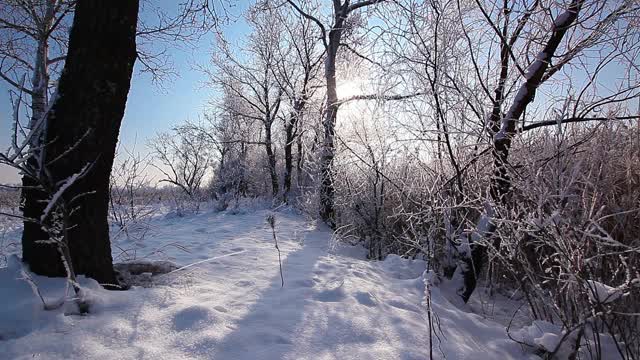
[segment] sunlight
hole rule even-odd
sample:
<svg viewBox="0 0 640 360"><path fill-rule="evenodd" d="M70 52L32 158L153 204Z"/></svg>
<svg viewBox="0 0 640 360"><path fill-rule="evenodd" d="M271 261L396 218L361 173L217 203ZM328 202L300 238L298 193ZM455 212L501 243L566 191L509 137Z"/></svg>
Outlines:
<svg viewBox="0 0 640 360"><path fill-rule="evenodd" d="M365 80L361 78L354 78L350 77L338 82L337 87L337 95L339 100L343 100L358 95L363 95L367 93ZM352 120L359 119L359 121L370 121L371 119L370 115L371 111L370 107L371 103L366 101L351 101L343 104L340 109L340 116L343 117L352 118ZM346 122L351 123L352 121Z"/></svg>
<svg viewBox="0 0 640 360"><path fill-rule="evenodd" d="M337 91L338 99L342 99L363 93L362 92L361 81L352 79L341 82L337 85Z"/></svg>

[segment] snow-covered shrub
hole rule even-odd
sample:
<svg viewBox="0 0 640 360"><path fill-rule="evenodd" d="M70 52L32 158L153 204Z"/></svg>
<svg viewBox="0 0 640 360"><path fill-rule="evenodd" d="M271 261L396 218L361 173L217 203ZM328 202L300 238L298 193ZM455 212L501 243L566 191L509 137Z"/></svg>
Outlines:
<svg viewBox="0 0 640 360"><path fill-rule="evenodd" d="M485 202L492 174L490 152L478 154L475 149L459 150L457 161L468 165L463 181L464 195L457 190L455 169L432 159L422 160L405 149L396 149L370 137L343 142L343 151L336 170L337 238L351 243L360 242L368 249L370 259L380 259L391 253L407 257L422 256L429 258L434 269L450 278L470 249L466 240L471 238L487 250L471 266L481 265L477 270L490 283L523 291L534 318L554 324L561 328L557 351L570 352L577 347L583 356L598 358L606 341L624 357L640 354L640 325L636 315L640 310L637 300L640 295L640 208L640 147L636 126L610 123L593 127L567 126L561 133L556 130L530 133L515 142L512 154L513 188L509 199L501 204L491 204L496 231L488 238L479 237L474 233L479 217L487 212Z"/></svg>
<svg viewBox="0 0 640 360"><path fill-rule="evenodd" d="M8 187L7 188L0 186L0 207L3 211L12 212L17 212L19 207L20 199L20 191L18 188Z"/></svg>
<svg viewBox="0 0 640 360"><path fill-rule="evenodd" d="M638 236L640 232L640 144L637 137L637 128L628 128L622 124L589 129L579 128L564 134L539 133L523 140L515 157L522 164L511 207L501 209L501 218L496 235L500 238L499 246L489 251L496 266L496 276L505 276L527 294L526 298L535 317L560 325L565 332L588 331L591 337L584 335L582 352L589 352L596 358L601 356L600 333L616 334L611 339L622 357L640 354L639 330L640 326L637 317L629 315L640 311L640 305L636 300L640 295L640 244ZM533 151L537 156L528 156Z"/></svg>
<svg viewBox="0 0 640 360"><path fill-rule="evenodd" d="M21 219L13 216L18 216L19 214L20 191L17 189L0 187L0 268L7 265L7 257L18 248L18 244L12 239L8 238L7 233L17 227ZM2 213L10 214L11 216L1 214Z"/></svg>
<svg viewBox="0 0 640 360"><path fill-rule="evenodd" d="M157 203L161 201L161 196L159 191L151 186L151 182L148 174L149 158L125 150L124 153L116 157L116 162L112 169L110 183L109 214L111 222L117 225L128 238L131 230L144 234L148 228L147 222L157 210Z"/></svg>

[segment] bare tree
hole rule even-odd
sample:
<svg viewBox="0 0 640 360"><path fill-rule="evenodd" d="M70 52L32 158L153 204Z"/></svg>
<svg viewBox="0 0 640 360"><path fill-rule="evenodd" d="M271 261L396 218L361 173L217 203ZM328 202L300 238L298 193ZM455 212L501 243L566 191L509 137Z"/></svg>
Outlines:
<svg viewBox="0 0 640 360"><path fill-rule="evenodd" d="M236 54L223 38L219 43L219 52L213 59L213 69L205 69L211 83L219 88L225 93L236 99L232 102L226 101L220 104L228 107L223 111L249 122L258 122L264 132L257 143L264 146L273 197L277 197L280 192L273 125L281 115L282 103L284 96L284 89L279 85L274 72L277 60L280 37L276 24L270 21L272 17L254 9L247 16L247 20L254 30L249 37L247 44ZM237 106L237 101L243 102L241 106Z"/></svg>
<svg viewBox="0 0 640 360"><path fill-rule="evenodd" d="M171 7L156 0L144 0L141 4L141 12L148 16L143 16L138 24L136 35L138 50L137 59L140 65L140 71L151 76L152 81L157 85L162 87L164 81L175 77L177 73L169 53L169 49L186 49L193 48L202 36L218 30L219 26L228 20L227 8L230 6L228 0L187 0L173 3Z"/></svg>
<svg viewBox="0 0 640 360"><path fill-rule="evenodd" d="M458 271L463 270L466 285L459 291L465 302L475 286L476 275L486 264L486 245L500 241L492 236L501 218L519 207L511 191L511 177L520 173L508 159L509 150L518 133L553 125L590 121L635 119L629 111L630 100L638 96L638 84L624 79L634 79L632 65L637 46L637 34L629 25L637 7L628 2L613 3L601 1L573 2L558 4L542 1L504 1L499 4L480 1L465 2L452 0L434 2L400 1L384 17L386 26L384 40L392 72L410 87L423 86L423 95L404 110L410 117L401 123L411 141L418 141L435 154L427 166L434 169L444 180L442 187L448 199L445 232L446 244L461 261ZM608 66L617 62L626 75L619 81L612 81L610 93L596 89L597 80ZM485 176L490 177L488 195L480 185ZM606 109L607 115L602 117L593 112ZM600 54L596 61L589 56L594 53ZM532 107L534 98L538 98L538 107ZM488 174L483 170L492 168L494 173ZM558 85L562 90L549 91ZM515 115L517 120L504 120ZM405 15L398 18L397 11ZM560 20L573 22L560 24ZM540 24L554 24L546 27Z"/></svg>
<svg viewBox="0 0 640 360"><path fill-rule="evenodd" d="M487 126L492 136L492 150L494 171L491 183L491 195L494 203L509 206L508 198L510 193L511 183L509 172L509 152L518 130L518 122L534 99L540 87L547 82L566 65L577 59L589 48L597 44L601 45L616 38L609 36L613 24L624 19L626 15L638 10L632 2L622 2L610 7L604 2L597 1L589 2L574 0L567 4L551 19L552 25L547 34L542 35L545 39L534 58L529 60L526 68L512 57L514 44L521 39L522 31L538 5L536 1L524 11L511 35L507 37L507 24L500 33L497 26L487 17L488 22L500 35L501 52L500 63L501 71L493 102L493 108L489 117ZM462 298L466 301L475 287L475 273L482 268L485 256L485 246L478 244L480 239L490 237L495 230L496 221L491 219L498 215L487 205L488 212L483 215L473 236L471 258L466 261L465 286L461 293ZM513 61L520 83L508 106L503 99L505 76L505 68L509 68L509 58ZM638 85L633 85L613 94L614 102L624 101L637 95ZM503 103L507 111L502 114L500 109ZM588 109L582 117L588 121ZM568 33L572 38L568 41L564 40ZM495 122L496 114L500 114L498 123ZM584 104L576 103L575 110ZM480 5L481 12L486 15L484 8ZM508 15L509 11L505 6L504 14ZM560 118L556 122L565 120Z"/></svg>
<svg viewBox="0 0 640 360"><path fill-rule="evenodd" d="M237 109L236 106L242 107L243 102L236 102L233 94L226 93L220 101L225 104L217 113L204 114L204 120L197 122L187 122L183 127L199 135L211 152L213 175L209 188L210 195L219 202L218 205L220 209L226 209L232 199L238 201L240 197L247 196L248 186L248 177L252 166L249 162L249 145L256 143L259 139L254 139L255 133L254 128L237 114L243 112L238 110L228 111L224 109Z"/></svg>
<svg viewBox="0 0 640 360"><path fill-rule="evenodd" d="M51 131L45 131L48 127L44 118L49 108L53 106L49 99L58 71L68 58L67 50L68 40L68 27L71 16L77 9L78 2L70 0L40 1L11 1L0 4L0 78L13 87L15 91L30 95L30 101L22 101L31 111L29 124L24 125L19 118L15 123L19 135L29 139L27 151L32 155L26 159L32 169L46 165L45 159L47 155L38 153L51 145L45 142ZM156 80L166 71L163 66L167 64L165 60L166 49L158 45L158 42L190 44L202 34L217 26L217 20L221 18L219 11L224 11L224 2L204 0L202 1L187 1L178 5L176 14L170 15L159 7L152 8L155 16L144 17L150 22L137 22L137 15L135 25L139 25L135 35L142 46L136 56L141 62L143 69L152 73ZM36 216L35 211L43 207L26 199L24 212L30 212L29 216ZM38 229L25 225L25 237L29 242L34 241L33 236L40 237ZM99 157L99 164L110 167L112 157L111 150L107 150L104 156ZM24 177L24 194L28 197L31 190L35 187L34 180ZM107 139L105 144L101 141L96 142L96 146L105 145L105 149L109 149L108 141L117 140L117 130L114 136L112 132L101 133L113 135L99 138ZM75 136L75 141L85 140L90 141L95 134L81 135L68 132L64 135ZM121 117L116 115L112 118L118 121L113 128L118 129ZM96 276L104 279L114 279L106 273ZM101 184L102 176L97 176L94 180ZM115 106L110 110L117 111L121 107ZM49 271L53 273L60 273L59 269ZM24 80L31 77L30 85ZM43 173L46 169L39 169L37 173ZM133 59L126 64L133 66ZM28 254L31 246L25 246ZM65 162L55 159L58 164ZM75 241L71 241L71 246L75 246ZM79 252L85 251L79 246ZM57 139L59 144L63 139Z"/></svg>
<svg viewBox="0 0 640 360"><path fill-rule="evenodd" d="M159 182L166 182L177 187L182 191L192 200L197 202L201 201L203 181L211 170L212 156L210 145L200 131L189 126L175 127L170 133L161 133L149 143L155 157L160 161L160 165L155 167L165 176Z"/></svg>
<svg viewBox="0 0 640 360"><path fill-rule="evenodd" d="M31 128L44 113L49 105L49 98L62 68L67 54L69 26L75 7L76 0L32 1L9 0L0 4L0 78L14 89L29 95L30 101L26 103L31 113L27 128ZM153 81L158 82L176 72L167 53L168 47L181 46L191 46L204 34L217 27L220 19L226 18L224 1L191 0L177 5L176 10L172 13L151 1L144 1L143 11L149 14L138 25L136 35L138 43L137 50L142 72L151 74ZM29 78L28 84L21 81L23 77Z"/></svg>
<svg viewBox="0 0 640 360"><path fill-rule="evenodd" d="M321 180L320 189L320 217L332 227L335 227L334 189L332 170L333 162L335 155L335 128L340 104L337 93L336 66L339 51L342 45L343 35L348 26L348 20L351 14L363 8L383 2L385 0L363 0L352 3L348 0L343 1L339 0L333 0L333 11L330 25L325 25L325 23L292 0L286 0L298 13L316 24L320 30L322 42L326 52L324 73L326 84L326 96L327 102L323 124L324 131L322 155L320 165Z"/></svg>
<svg viewBox="0 0 640 360"><path fill-rule="evenodd" d="M64 61L67 50L68 36L68 24L75 5L75 1L64 0L24 2L11 0L0 4L0 77L16 90L29 95L31 116L27 128L33 128L37 121L41 119L45 112L49 102L52 76L57 77ZM29 75L30 80L28 85L20 79Z"/></svg>
<svg viewBox="0 0 640 360"><path fill-rule="evenodd" d="M150 193L153 189L150 184L151 181L149 171L151 154L143 155L125 148L123 152L118 151L115 158L113 168L111 174L109 194L110 212L111 219L129 236L129 225L137 225L139 221L150 216L154 212L149 207L153 201L153 197Z"/></svg>
<svg viewBox="0 0 640 360"><path fill-rule="evenodd" d="M280 42L278 58L273 67L276 78L289 101L289 115L284 117L284 163L283 198L288 203L291 190L294 161L293 160L293 149L297 138L301 135L303 115L307 112L309 103L322 85L318 80L320 69L320 65L324 57L324 51L320 51L317 40L318 35L318 29L312 21L297 13L282 12L281 10L273 13L272 18L286 31ZM298 164L302 159L302 149L301 141L298 141ZM299 174L301 164L297 166Z"/></svg>

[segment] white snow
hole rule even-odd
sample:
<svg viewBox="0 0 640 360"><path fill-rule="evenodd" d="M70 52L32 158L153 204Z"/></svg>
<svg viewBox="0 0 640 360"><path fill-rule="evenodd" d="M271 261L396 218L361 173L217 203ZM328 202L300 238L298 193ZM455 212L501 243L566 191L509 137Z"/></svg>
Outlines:
<svg viewBox="0 0 640 360"><path fill-rule="evenodd" d="M553 352L558 345L562 336L562 330L560 326L544 321L534 321L531 325L522 329L512 332L512 336L515 340L536 348L549 352Z"/></svg>
<svg viewBox="0 0 640 360"><path fill-rule="evenodd" d="M574 9L572 14L572 11L566 11L561 14L554 20L554 24L553 25L555 29L557 29L561 27L565 27L569 25L569 21L571 16L576 14Z"/></svg>
<svg viewBox="0 0 640 360"><path fill-rule="evenodd" d="M528 80L532 79L534 75L540 71L544 64L548 62L548 56L543 50L537 54L536 59L527 69L527 71L525 75L525 79ZM515 98L520 100L523 99L526 94L520 94L520 92L524 90L522 86Z"/></svg>
<svg viewBox="0 0 640 360"><path fill-rule="evenodd" d="M506 327L470 311L470 306L463 305L455 293L457 286L454 280L447 282L434 281L435 276L430 272L424 277L427 284L431 283L430 289L432 306L439 323L439 328L443 331L439 336L441 340L434 339L435 359L540 359L540 358L507 337Z"/></svg>
<svg viewBox="0 0 640 360"><path fill-rule="evenodd" d="M59 187L53 195L47 204L47 205L43 211L40 221L43 223L53 209L53 208L57 203L60 198L68 188L72 185L78 180L81 175L83 175L89 166L89 164L87 164L77 173L74 174L65 180Z"/></svg>
<svg viewBox="0 0 640 360"><path fill-rule="evenodd" d="M64 316L63 310L43 311L41 302L21 276L19 260L14 256L5 268L0 269L0 353L4 359L304 359L429 359L429 333L427 308L424 304L426 284L430 284L431 304L441 329L433 343L434 357L440 359L536 359L531 350L510 340L504 326L473 312L470 306L459 306L445 285L435 284L423 260L408 260L393 255L380 262L368 261L362 248L331 244L332 233L323 225L319 225L290 210L276 211L278 243L281 247L285 286L281 287L277 255L266 219L269 210L247 211L243 213L211 212L183 217L161 216L151 221L151 230L141 242L117 239L114 245L114 258L125 248L145 264L152 260L171 261L163 265L169 269L182 268L163 275L144 273L151 286L139 286L126 291L105 291L91 279L78 278L93 306L88 316ZM47 300L59 298L64 288L64 280L33 276Z"/></svg>
<svg viewBox="0 0 640 360"><path fill-rule="evenodd" d="M587 285L589 289L589 295L592 300L599 303L606 304L614 301L622 297L623 293L621 290L607 285L593 280L587 280Z"/></svg>

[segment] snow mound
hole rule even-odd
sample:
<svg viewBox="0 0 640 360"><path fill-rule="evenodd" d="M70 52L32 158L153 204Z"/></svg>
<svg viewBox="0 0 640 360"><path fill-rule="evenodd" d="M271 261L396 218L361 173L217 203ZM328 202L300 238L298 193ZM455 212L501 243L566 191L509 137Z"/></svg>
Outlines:
<svg viewBox="0 0 640 360"><path fill-rule="evenodd" d="M592 280L587 280L587 285L589 289L589 295L592 301L604 304L610 303L622 297L623 293L620 289L612 287L602 283Z"/></svg>
<svg viewBox="0 0 640 360"><path fill-rule="evenodd" d="M563 335L561 327L545 321L536 320L529 326L512 333L514 340L543 351L544 352L554 352L559 345Z"/></svg>
<svg viewBox="0 0 640 360"><path fill-rule="evenodd" d="M67 321L64 313L69 307L63 306L53 311L45 311L43 300L50 305L61 302L64 298L65 288L65 279L50 278L29 274L24 268L18 256L13 255L8 258L7 267L0 268L0 292L2 296L0 302L0 340L17 339L43 327L56 325ZM84 291L83 295L93 311L98 312L102 305L103 296L96 296L96 292L104 291L100 285L94 280L79 276L78 280ZM31 284L32 282L42 293L43 299L38 296Z"/></svg>
<svg viewBox="0 0 640 360"><path fill-rule="evenodd" d="M401 280L416 279L422 275L426 266L426 262L422 260L412 260L406 259L394 254L389 254L382 263L381 266L387 274L397 279Z"/></svg>

